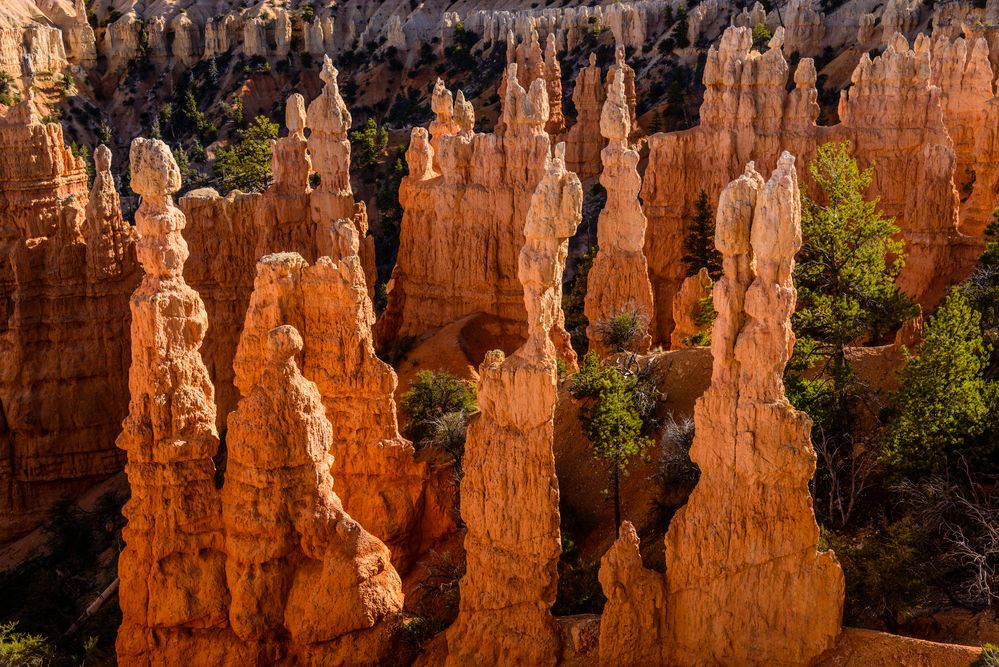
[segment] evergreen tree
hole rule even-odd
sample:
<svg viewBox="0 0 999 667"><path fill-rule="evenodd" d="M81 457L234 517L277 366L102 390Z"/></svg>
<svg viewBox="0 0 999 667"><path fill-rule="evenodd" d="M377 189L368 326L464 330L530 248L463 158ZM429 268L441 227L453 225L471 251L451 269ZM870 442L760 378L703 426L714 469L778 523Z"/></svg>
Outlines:
<svg viewBox="0 0 999 667"><path fill-rule="evenodd" d="M570 390L573 397L584 402L579 413L579 421L591 445L593 458L607 465L610 485L609 493L613 498L616 528L621 522L620 497L621 476L627 476L627 467L637 458L646 458L651 442L643 433L644 424L642 415L640 379L635 375L627 375L616 367L602 365L595 352L586 354L578 374L573 378Z"/></svg>
<svg viewBox="0 0 999 667"><path fill-rule="evenodd" d="M966 463L978 473L995 467L999 444L994 437L983 438L993 419L990 412L999 406L997 385L984 380L983 372L990 352L980 329L981 316L959 290L955 290L925 326L917 357L908 363L899 374L899 388L894 398L896 413L890 423L883 453L884 460L897 472L909 475L937 474L956 469Z"/></svg>
<svg viewBox="0 0 999 667"><path fill-rule="evenodd" d="M712 281L718 279L722 272L721 262L722 258L720 253L715 246L715 224L714 215L706 193L702 189L695 203L695 213L689 224L684 242L685 255L681 258L686 266L686 276L693 276L702 268L707 268Z"/></svg>
<svg viewBox="0 0 999 667"><path fill-rule="evenodd" d="M225 191L237 189L247 192L262 191L268 186L271 177L272 143L278 136L278 125L272 122L265 116L257 116L247 129L238 133L239 140L231 147L219 150L216 157L215 170Z"/></svg>
<svg viewBox="0 0 999 667"><path fill-rule="evenodd" d="M822 196L814 201L802 192L802 222L803 244L793 273L799 307L791 319L797 339L785 378L788 397L795 406L807 412L813 421L812 440L820 454L814 485L818 514L831 524L848 524L869 467L865 434L855 433L855 410L866 404L862 399L867 391L847 362L846 348L861 339L878 339L916 311L909 300L896 289L895 281L903 265L903 244L894 238L898 231L893 219L881 217L876 201L863 198L872 180L873 168L861 170L850 154L849 142L821 145L808 169Z"/></svg>

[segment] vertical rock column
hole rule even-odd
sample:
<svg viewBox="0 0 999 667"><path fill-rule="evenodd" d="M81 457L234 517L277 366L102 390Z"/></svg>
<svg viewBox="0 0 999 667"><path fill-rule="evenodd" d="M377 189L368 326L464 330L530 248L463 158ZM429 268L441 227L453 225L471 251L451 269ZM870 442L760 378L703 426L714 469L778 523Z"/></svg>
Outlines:
<svg viewBox="0 0 999 667"><path fill-rule="evenodd" d="M595 176L600 172L600 152L603 147L603 140L600 134L600 116L606 93L601 78L601 69L596 63L596 54L591 54L588 67L583 68L577 77L572 99L577 113L576 122L569 130L566 136L567 154L567 167L584 179Z"/></svg>
<svg viewBox="0 0 999 667"><path fill-rule="evenodd" d="M363 264L369 292L373 290L376 277L374 239L367 236L368 228L367 217L356 210L349 175L351 151L348 135L352 122L351 115L339 92L337 80L338 73L329 57L325 55L321 78L325 85L323 92L308 106L308 126L311 132L307 142L313 165L320 177L320 183L311 196L312 221L321 229L333 221L343 219L354 220L360 242L360 256Z"/></svg>
<svg viewBox="0 0 999 667"><path fill-rule="evenodd" d="M546 166L546 173L533 196L525 227L526 242L520 253L518 275L523 286L529 331L528 341L506 360L501 351L490 351L480 369L479 401L482 411L469 427L464 464L461 511L468 530L465 540L467 571L460 584L460 613L447 633L448 665L512 664L555 665L558 650L556 627L550 608L555 601L560 540L558 503L559 495L552 450L554 409L556 400L556 349L549 336L560 312L561 278L567 254L568 242L581 219L582 189L578 178L564 167L564 146L560 144Z"/></svg>
<svg viewBox="0 0 999 667"><path fill-rule="evenodd" d="M129 381L131 403L117 445L128 453L126 469L132 494L124 510L128 523L122 533L127 546L119 559L120 600L123 617L117 643L119 664L146 664L150 661L177 659L205 631L226 628L228 596L224 573L224 556L219 495L214 483L215 469L212 459L219 446L213 388L199 351L208 324L204 304L181 276L189 252L181 233L186 219L173 204L171 194L180 188L180 172L164 142L138 138L131 147L132 187L143 199L136 215L139 260L146 274L131 299L132 364Z"/></svg>
<svg viewBox="0 0 999 667"><path fill-rule="evenodd" d="M625 90L625 71L617 69L600 117L601 133L609 142L600 154L604 167L600 179L607 192L606 204L598 219L598 253L589 274L585 304L585 314L589 322L587 333L591 349L603 354L608 351L600 340L597 324L619 314L633 310L647 324L643 337L634 344L634 351L645 352L652 346L648 328L654 315L652 287L648 275L648 266L643 252L647 221L638 198L642 182L637 170L639 154L627 146L631 125Z"/></svg>
<svg viewBox="0 0 999 667"><path fill-rule="evenodd" d="M712 331L713 383L695 405L695 437L690 456L701 468L701 477L688 502L672 520L666 539L668 601L666 610L667 662L677 666L711 664L768 665L805 664L833 645L840 630L844 595L844 579L833 552L817 552L818 534L808 483L816 466L808 416L792 408L784 395L782 374L795 340L789 322L797 300L791 277L795 255L801 243L799 193L793 157L784 152L767 184L752 165L723 191L718 208L716 243L722 254L724 275L715 285L713 296L718 315Z"/></svg>

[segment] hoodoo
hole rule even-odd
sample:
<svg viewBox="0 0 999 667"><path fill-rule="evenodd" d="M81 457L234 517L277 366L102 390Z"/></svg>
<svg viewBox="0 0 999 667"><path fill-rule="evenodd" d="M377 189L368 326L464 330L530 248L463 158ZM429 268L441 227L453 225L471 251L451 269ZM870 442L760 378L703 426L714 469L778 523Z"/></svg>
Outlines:
<svg viewBox="0 0 999 667"><path fill-rule="evenodd" d="M526 241L520 253L518 267L529 331L527 342L508 358L499 350L489 352L480 369L479 400L482 412L470 425L464 463L461 512L466 528L467 572L462 579L459 615L447 633L448 665L509 664L555 665L559 641L550 608L555 600L560 545L558 491L552 447L556 396L556 351L550 335L560 318L561 280L569 240L581 220L582 188L576 175L566 170L562 143L544 163L545 174L533 195L524 230Z"/></svg>

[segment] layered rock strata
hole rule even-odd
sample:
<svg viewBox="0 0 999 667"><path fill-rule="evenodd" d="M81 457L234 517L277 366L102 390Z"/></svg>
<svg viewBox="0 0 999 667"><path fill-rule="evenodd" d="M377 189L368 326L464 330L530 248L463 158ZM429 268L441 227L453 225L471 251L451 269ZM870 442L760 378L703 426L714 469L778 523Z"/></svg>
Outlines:
<svg viewBox="0 0 999 667"><path fill-rule="evenodd" d="M375 275L374 242L370 236L364 203L354 203L349 176L350 147L347 135L351 119L337 87L336 71L327 57L323 71L325 91L310 104L307 117L302 95L291 95L286 106L286 124L290 133L275 143L272 157L273 184L264 194L232 194L222 199L213 190L197 190L179 201L190 223L184 233L196 256L185 268L187 280L204 298L210 321L225 324L211 327L201 351L216 386L220 429L225 427L225 416L234 409L239 395L233 383L233 364L242 324L253 286L257 259L274 252L296 252L312 263L324 255L335 259L355 254L361 257L368 294L373 294ZM309 186L309 179L314 170L322 180L315 191Z"/></svg>
<svg viewBox="0 0 999 667"><path fill-rule="evenodd" d="M554 157L545 159L545 174L532 197L524 231L526 240L517 262L529 329L528 341L507 359L500 350L490 351L480 369L479 400L482 412L470 423L464 459L461 511L467 530L465 541L467 569L461 581L459 615L447 632L448 665L509 664L555 665L559 649L557 629L550 608L555 599L560 545L558 491L552 446L554 411L557 394L555 347L551 340L551 330L559 324L562 277L569 241L581 219L582 190L578 177L565 169L563 145L558 145Z"/></svg>
<svg viewBox="0 0 999 667"><path fill-rule="evenodd" d="M127 547L119 558L120 598L123 618L117 644L118 663L125 665L176 664L186 661L224 665L381 664L389 657L391 635L402 607L401 581L390 561L389 549L347 515L333 489L331 449L335 432L315 384L301 376L295 357L303 353L303 339L292 326L276 326L265 336L248 336L244 359L245 395L229 418L226 478L221 492L213 459L219 447L212 384L198 350L208 325L204 304L181 276L188 249L180 233L186 221L170 197L180 186L179 171L166 144L139 138L131 147L132 186L143 198L136 216L139 234L138 250L146 275L132 298L131 405L118 445L128 453L127 471L132 493L124 511L129 520L123 534ZM356 292L367 299L356 256L353 262Z"/></svg>
<svg viewBox="0 0 999 667"><path fill-rule="evenodd" d="M799 194L793 156L783 153L768 183L749 164L744 175L729 185L720 196L716 240L723 257L724 274L714 286L714 300L718 315L712 330L713 373L711 386L695 405L695 437L690 456L702 473L688 502L673 518L666 539L668 598L665 619L667 663L677 665L697 665L706 663L755 665L806 664L834 645L841 626L845 580L833 553L817 551L819 535L808 487L815 465L808 417L791 407L784 395L782 374L795 340L789 322L797 299L791 278L795 255L801 243Z"/></svg>
<svg viewBox="0 0 999 667"><path fill-rule="evenodd" d="M646 328L654 316L652 289L648 276L648 267L643 251L647 221L638 198L641 182L637 168L639 160L638 152L629 148L627 143L631 125L626 95L625 72L619 68L614 74L602 112L600 124L601 134L609 143L601 152L603 166L600 181L607 191L606 204L598 219L598 251L588 275L584 312L588 321L587 334L591 349L603 354L609 351L601 339L600 327L612 318L625 313L635 313L646 326L639 340L633 341L632 350L643 353L648 351L652 340Z"/></svg>
<svg viewBox="0 0 999 667"><path fill-rule="evenodd" d="M110 153L103 147L96 152L96 179L88 201L84 164L64 146L60 124L42 124L30 98L0 116L0 361L0 543L30 531L46 518L53 503L64 497L71 497L122 468L124 456L113 445L128 404L128 298L139 278L130 228L123 223L110 172Z"/></svg>
<svg viewBox="0 0 999 667"><path fill-rule="evenodd" d="M600 117L606 96L606 91L603 85L600 67L596 63L596 54L590 54L589 65L580 70L576 80L572 98L577 113L575 122L566 134L567 167L584 179L599 175L601 166L600 153L604 146L604 141L600 132Z"/></svg>

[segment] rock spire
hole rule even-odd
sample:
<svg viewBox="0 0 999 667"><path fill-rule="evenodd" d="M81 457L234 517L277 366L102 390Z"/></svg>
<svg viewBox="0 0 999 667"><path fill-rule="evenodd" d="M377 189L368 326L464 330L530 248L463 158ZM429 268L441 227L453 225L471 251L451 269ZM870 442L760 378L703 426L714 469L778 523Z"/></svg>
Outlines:
<svg viewBox="0 0 999 667"><path fill-rule="evenodd" d="M558 490L552 447L556 384L556 353L549 333L559 320L562 275L569 241L581 218L582 189L578 177L565 169L563 144L546 160L545 174L533 196L525 227L525 243L519 255L518 276L522 284L529 331L528 341L507 359L500 350L490 351L480 369L479 401L482 413L470 424L464 463L461 510L466 529L467 570L461 581L460 614L447 632L448 665L508 664L555 665L559 643L554 619L550 612L557 586L557 563L560 552Z"/></svg>

